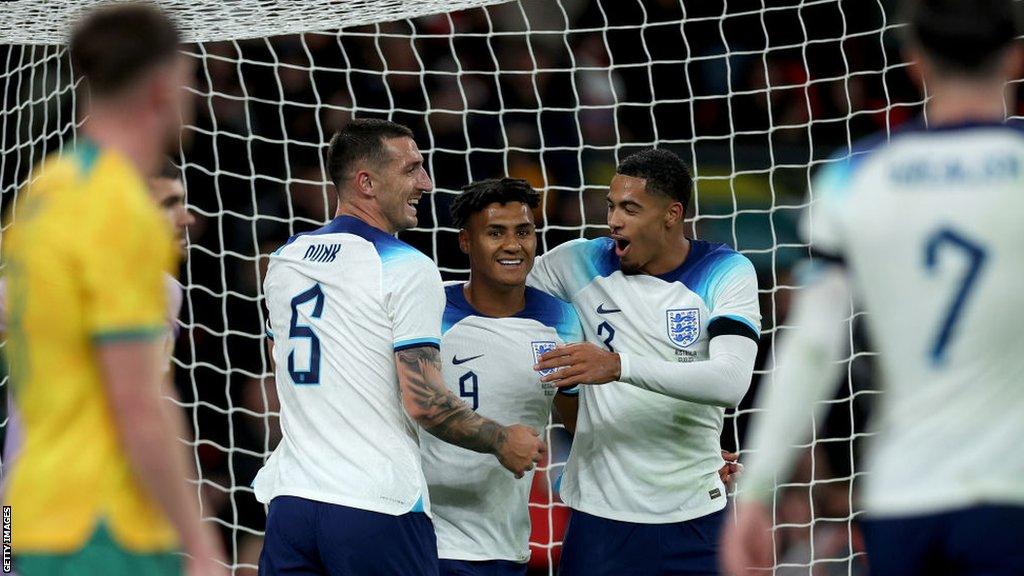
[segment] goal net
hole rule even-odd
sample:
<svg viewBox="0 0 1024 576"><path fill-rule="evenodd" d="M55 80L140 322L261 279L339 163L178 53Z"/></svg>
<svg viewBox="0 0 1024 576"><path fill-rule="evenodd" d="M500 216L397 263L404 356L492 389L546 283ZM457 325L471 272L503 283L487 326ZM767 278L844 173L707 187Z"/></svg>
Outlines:
<svg viewBox="0 0 1024 576"><path fill-rule="evenodd" d="M221 527L235 572L254 574L266 515L249 484L279 438L275 385L265 347L262 281L268 254L291 235L318 227L333 215L335 199L326 180L323 155L332 132L353 117L384 117L413 128L437 189L421 205L419 226L399 236L434 258L446 279L465 279L469 270L447 211L454 194L470 180L507 175L525 178L544 193L540 216L541 251L573 238L606 234L604 194L619 158L653 145L673 149L693 167L697 191L690 211L694 236L728 243L752 259L758 272L764 328L753 390L763 382L797 284L789 270L809 251L794 229L816 168L866 134L888 130L920 112L922 103L903 66L890 2L822 0L522 0L507 2L480 0L347 0L340 2L161 2L179 21L189 43L183 50L197 64L194 92L198 114L185 130L192 143L172 155L183 171L189 208L196 217L179 278L186 293L174 361L182 408L191 420L191 438L204 517ZM781 480L774 502L777 574L864 573L855 496L862 477L858 467L867 401L876 392L868 354L853 314L846 372L824 424L800 452L795 477ZM83 0L53 6L22 0L5 3L0 18L0 191L7 214L35 163L72 143L76 130L74 76L61 43L76 14L94 2ZM566 516L555 489L568 452L569 437L557 424L547 430L552 457L537 475L532 498L532 570L554 573ZM742 449L753 393L727 417L722 446Z"/></svg>

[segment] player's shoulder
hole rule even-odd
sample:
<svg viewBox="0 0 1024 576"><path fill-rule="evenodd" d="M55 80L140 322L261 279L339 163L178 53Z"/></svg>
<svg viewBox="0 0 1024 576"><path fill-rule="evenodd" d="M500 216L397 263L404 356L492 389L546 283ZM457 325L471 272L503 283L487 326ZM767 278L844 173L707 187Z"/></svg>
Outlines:
<svg viewBox="0 0 1024 576"><path fill-rule="evenodd" d="M878 152L891 143L893 137L897 136L898 130L891 134L881 132L873 134L855 141L852 145L834 151L822 164L815 176L815 186L816 194L823 196L827 194L834 195L846 190L857 174L877 156Z"/></svg>
<svg viewBox="0 0 1024 576"><path fill-rule="evenodd" d="M527 286L525 294L526 305L518 315L522 317L536 320L546 325L554 327L568 318L573 320L577 317L574 307L569 303L548 293L533 287Z"/></svg>
<svg viewBox="0 0 1024 576"><path fill-rule="evenodd" d="M694 277L701 277L713 274L720 274L732 271L754 271L753 263L746 256L732 248L728 244L697 239L690 239L690 250L684 263L674 274L681 278Z"/></svg>
<svg viewBox="0 0 1024 576"><path fill-rule="evenodd" d="M136 208L144 205L148 196L141 174L121 155L100 148L89 140L81 139L69 150L50 155L34 169L28 191L30 195L62 196L62 202L79 203L82 210L96 209L101 210Z"/></svg>
<svg viewBox="0 0 1024 576"><path fill-rule="evenodd" d="M363 245L373 250L384 265L399 263L404 265L423 266L433 266L433 260L412 246L399 239L352 216L344 215L337 217L318 229L294 235L283 245L274 252L274 256L279 256L287 247L298 245L304 246L311 243L324 243L350 241Z"/></svg>
<svg viewBox="0 0 1024 576"><path fill-rule="evenodd" d="M528 286L525 293L526 303L524 308L517 316L530 319L555 330L564 342L573 342L582 340L580 320L576 311L572 304L541 290Z"/></svg>
<svg viewBox="0 0 1024 576"><path fill-rule="evenodd" d="M609 276L620 269L619 260L615 253L614 242L610 237L601 237L594 239L577 239L565 242L551 249L543 256L549 265L561 267L573 272L573 276L582 276L577 280L592 280L593 278Z"/></svg>
<svg viewBox="0 0 1024 576"><path fill-rule="evenodd" d="M727 244L695 239L690 239L690 251L680 267L669 273L657 277L669 282L680 282L709 302L714 300L714 295L724 284L732 282L756 282L756 272L750 260Z"/></svg>
<svg viewBox="0 0 1024 576"><path fill-rule="evenodd" d="M1014 120L1002 122L967 122L936 126L928 126L922 118L905 123L890 131L882 131L865 137L835 151L823 163L815 177L816 194L824 197L843 198L852 190L852 185L860 175L901 162L907 154L919 156L933 150L942 152L952 143L959 147L965 139L986 141L1003 146L1017 147L1024 154L1024 123Z"/></svg>
<svg viewBox="0 0 1024 576"><path fill-rule="evenodd" d="M446 333L453 327L461 321L466 318L477 314L464 296L463 289L465 282L461 281L450 281L444 283L445 301L445 308L442 317L442 334Z"/></svg>
<svg viewBox="0 0 1024 576"><path fill-rule="evenodd" d="M556 331L564 341L569 342L581 340L582 336L578 317L572 305L541 290L527 286L525 294L525 306L522 310L508 318L513 318L529 320L550 328ZM464 290L465 282L458 281L445 283L446 306L442 321L442 333L446 333L465 318L472 317L480 318L485 322L505 322L507 318L494 318L481 313L474 308L465 297Z"/></svg>

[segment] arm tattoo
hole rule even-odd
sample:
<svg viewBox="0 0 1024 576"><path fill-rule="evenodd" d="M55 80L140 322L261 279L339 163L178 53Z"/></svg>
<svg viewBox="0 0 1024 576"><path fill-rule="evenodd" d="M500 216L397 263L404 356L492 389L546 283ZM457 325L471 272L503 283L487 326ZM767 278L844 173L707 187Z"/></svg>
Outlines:
<svg viewBox="0 0 1024 576"><path fill-rule="evenodd" d="M426 416L418 420L428 432L449 443L477 452L495 453L506 440L503 427L492 420L480 416L445 387L441 375L441 361L438 349L428 346L421 346L396 352L398 376L403 385L402 392L409 395L411 400Z"/></svg>

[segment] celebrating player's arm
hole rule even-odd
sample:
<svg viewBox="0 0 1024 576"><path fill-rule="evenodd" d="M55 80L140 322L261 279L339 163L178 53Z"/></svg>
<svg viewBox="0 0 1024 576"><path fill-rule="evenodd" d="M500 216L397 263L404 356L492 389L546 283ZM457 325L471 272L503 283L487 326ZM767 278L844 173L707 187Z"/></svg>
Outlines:
<svg viewBox="0 0 1024 576"><path fill-rule="evenodd" d="M557 348L545 354L536 366L537 370L556 370L543 379L561 388L569 388L580 385L597 385L617 381L682 400L724 407L735 407L746 393L752 376L757 352L758 333L748 320L733 318L731 309L757 307L756 279L752 266L740 273L734 291L741 305L733 306L729 301L721 302L711 313L715 316L707 329L710 336L708 360L683 363L605 350L590 342L571 344Z"/></svg>
<svg viewBox="0 0 1024 576"><path fill-rule="evenodd" d="M799 441L806 428L793 424L806 419L834 389L842 365L839 361L850 315L851 288L844 269L832 263L819 251L819 262L805 264L805 285L794 303L791 320L799 329L788 332L780 343L773 372L775 385L766 387L758 401L759 417L754 420L751 433L752 467L737 501L737 518L728 524L722 551L722 566L731 574L753 576L772 566L774 558L771 535L772 520L769 506L774 478L783 476L791 469L797 452L788 448Z"/></svg>
<svg viewBox="0 0 1024 576"><path fill-rule="evenodd" d="M438 348L433 346L418 346L395 352L404 406L408 414L428 432L446 442L477 452L493 454L504 467L520 478L544 458L546 448L536 429L519 424L504 426L480 416L444 385L441 373L442 366Z"/></svg>
<svg viewBox="0 0 1024 576"><path fill-rule="evenodd" d="M548 371L543 380L563 388L580 387L574 443L563 477L561 496L574 511L565 538L560 572L567 575L617 574L627 570L713 573L716 537L724 515L726 482L739 465L724 462L719 442L725 407L738 405L749 385L756 355L760 321L755 271L749 260L727 246L686 238L683 224L693 185L687 166L667 150L649 150L627 157L617 168L608 193L608 221L611 237L563 243L540 258L530 277L530 285L572 302L583 320L587 342L559 347L540 357L535 369ZM653 549L650 538L638 539L628 536L639 528L672 544L666 548ZM705 534L702 542L678 537L679 531Z"/></svg>

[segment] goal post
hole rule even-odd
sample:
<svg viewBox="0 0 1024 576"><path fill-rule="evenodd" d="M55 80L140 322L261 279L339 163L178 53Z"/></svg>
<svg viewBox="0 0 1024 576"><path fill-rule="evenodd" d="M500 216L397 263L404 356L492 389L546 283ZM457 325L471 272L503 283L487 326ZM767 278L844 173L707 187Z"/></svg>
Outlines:
<svg viewBox="0 0 1024 576"><path fill-rule="evenodd" d="M809 248L796 233L797 216L814 201L810 175L868 133L889 130L919 112L922 104L903 64L889 2L824 0L743 1L731 0L380 0L233 2L162 0L185 34L184 52L195 65L196 118L184 128L189 144L171 154L182 170L189 208L196 216L179 279L186 293L174 361L181 406L190 419L190 446L200 473L194 484L202 497L205 518L221 526L236 573L254 573L266 509L254 501L251 480L279 438L273 377L266 351L262 281L268 254L292 235L318 227L333 215L335 198L325 175L324 154L332 132L353 117L383 117L406 124L414 130L436 190L421 202L419 226L399 236L435 259L445 279L465 279L469 268L447 210L456 192L471 180L507 175L525 178L543 193L539 225L541 251L573 238L606 234L604 196L617 161L633 151L656 146L674 150L693 168L696 188L690 212L693 235L727 243L751 258L758 270L764 330L754 386L768 385L776 335L785 330L787 304L798 287L790 270ZM75 17L98 2L82 0L51 4L20 0L4 3L0 16L0 191L7 225L18 225L13 202L41 158L69 147L76 133L75 78L62 44ZM795 570L830 563L861 570L856 523L865 402L878 391L854 314L846 376L826 423L802 450L796 477L783 480L774 505L780 553L775 567ZM552 460L540 471L531 506L535 523L532 566L555 572L565 511L554 488L568 452L568 436L556 424L547 430ZM753 392L738 409L727 414L722 446L741 449Z"/></svg>

